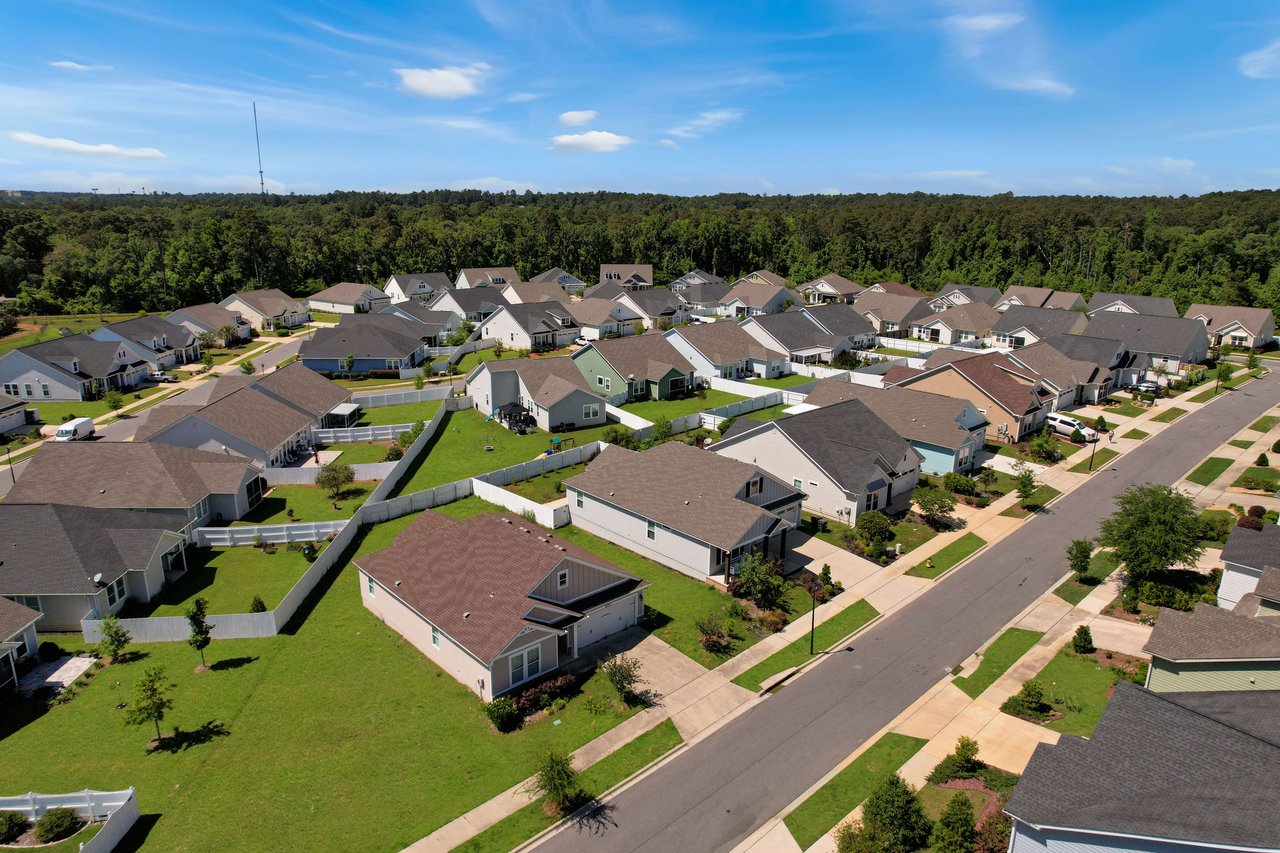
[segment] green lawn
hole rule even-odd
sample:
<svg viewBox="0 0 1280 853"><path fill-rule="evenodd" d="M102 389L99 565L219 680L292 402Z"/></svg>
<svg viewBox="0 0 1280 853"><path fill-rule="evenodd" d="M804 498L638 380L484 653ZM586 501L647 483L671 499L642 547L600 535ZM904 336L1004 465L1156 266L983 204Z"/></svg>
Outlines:
<svg viewBox="0 0 1280 853"><path fill-rule="evenodd" d="M985 545L986 541L970 531L941 549L923 563L919 564L906 572L908 576L930 579L935 579L951 569Z"/></svg>
<svg viewBox="0 0 1280 853"><path fill-rule="evenodd" d="M339 451L341 454L337 461L346 464L353 464L375 463L384 461L386 454L393 444L391 441L371 442L352 442L321 446L317 446L317 450Z"/></svg>
<svg viewBox="0 0 1280 853"><path fill-rule="evenodd" d="M1199 485L1208 486L1228 469L1232 463L1231 459L1219 457L1211 457L1203 462L1187 476L1187 480Z"/></svg>
<svg viewBox="0 0 1280 853"><path fill-rule="evenodd" d="M652 400L625 405L623 410L654 423L658 417L665 417L669 420L704 411L747 399L742 396L716 390L706 390L704 398L692 396L682 400Z"/></svg>
<svg viewBox="0 0 1280 853"><path fill-rule="evenodd" d="M31 405L39 411L41 423L56 425L75 417L86 417L97 418L112 413L103 399L91 401L60 402L37 400L31 401ZM168 385L155 385L149 387L123 392L124 408L161 392L174 390Z"/></svg>
<svg viewBox="0 0 1280 853"><path fill-rule="evenodd" d="M742 415L741 418L747 418L759 421L777 420L785 418L789 416L784 410L795 404L782 403Z"/></svg>
<svg viewBox="0 0 1280 853"><path fill-rule="evenodd" d="M1119 559L1112 551L1099 551L1092 556L1087 577L1097 581L1083 584L1077 582L1073 577L1065 581L1055 589L1054 594L1076 606L1098 585L1107 579L1119 567Z"/></svg>
<svg viewBox="0 0 1280 853"><path fill-rule="evenodd" d="M430 421L443 401L435 400L426 402L362 409L358 426L370 426L411 424L421 421L425 423Z"/></svg>
<svg viewBox="0 0 1280 853"><path fill-rule="evenodd" d="M1136 428L1130 430L1121 436L1122 438L1129 439L1140 440L1144 439L1150 435L1148 432Z"/></svg>
<svg viewBox="0 0 1280 853"><path fill-rule="evenodd" d="M493 421L486 423L484 416L473 408L446 414L433 438L397 490L397 494L411 493L531 460L550 448L549 434L539 431L526 435L518 435Z"/></svg>
<svg viewBox="0 0 1280 853"><path fill-rule="evenodd" d="M195 598L202 597L207 600L210 614L248 613L255 595L262 598L268 610L276 607L310 565L300 552L289 551L281 544L273 555L251 546L223 548L188 548L187 553L188 572L177 582L167 587L154 599L146 604L131 602L126 611L127 617L162 616L180 616Z"/></svg>
<svg viewBox="0 0 1280 853"><path fill-rule="evenodd" d="M1055 488L1047 485L1040 485L1029 498L1000 513L1001 516L1019 518L1024 518L1041 509L1062 493Z"/></svg>
<svg viewBox="0 0 1280 853"><path fill-rule="evenodd" d="M1043 632L1039 632L1016 628L1010 628L1004 632L983 652L977 669L971 675L954 678L953 683L969 696L976 699L1043 637Z"/></svg>
<svg viewBox="0 0 1280 853"><path fill-rule="evenodd" d="M19 347L55 339L61 337L60 329L66 328L73 334L88 334L107 324L140 317L140 312L120 314L92 314L28 316L19 318L20 323L40 326L40 330L22 329L0 339L0 355Z"/></svg>
<svg viewBox="0 0 1280 853"><path fill-rule="evenodd" d="M1091 657L1077 655L1068 648L1063 648L1035 678L1044 688L1046 700L1055 710L1065 716L1047 723L1047 728L1063 733L1085 737L1091 736L1109 700L1109 692L1118 679L1118 674L1108 667L1101 666Z"/></svg>
<svg viewBox="0 0 1280 853"><path fill-rule="evenodd" d="M774 675L803 664L810 659L810 639L807 633L733 679L734 683L751 690L759 690L763 681ZM860 599L823 623L818 624L814 634L813 646L817 655L860 628L878 615L878 611L866 601Z"/></svg>
<svg viewBox="0 0 1280 853"><path fill-rule="evenodd" d="M924 524L903 519L894 521L892 537L886 542L886 548L891 552L898 543L902 545L902 554L906 554L935 537L938 533ZM841 533L852 530L849 526L837 521L825 518L820 519L825 526L824 530L815 534L811 532L815 517L812 513L802 512L803 530L830 544L845 548Z"/></svg>
<svg viewBox="0 0 1280 853"><path fill-rule="evenodd" d="M343 315L337 313L311 310L310 314L313 321L329 323L339 323Z"/></svg>
<svg viewBox="0 0 1280 853"><path fill-rule="evenodd" d="M338 378L330 380L342 387L353 390L374 390L387 387L391 390L412 390L413 387L411 381L391 378L366 378L362 379Z"/></svg>
<svg viewBox="0 0 1280 853"><path fill-rule="evenodd" d="M1235 439L1228 442L1229 445L1240 449L1248 449L1252 446L1254 442L1240 439Z"/></svg>
<svg viewBox="0 0 1280 853"><path fill-rule="evenodd" d="M888 732L785 817L784 822L800 849L807 849L838 825L850 812L864 801L878 783L891 776L926 744L926 740Z"/></svg>
<svg viewBox="0 0 1280 853"><path fill-rule="evenodd" d="M1101 469L1108 462L1120 455L1118 452L1109 448L1103 448L1098 450L1093 454L1092 465L1092 470L1095 472ZM1068 469L1071 471L1079 473L1090 473L1090 460L1087 458Z"/></svg>
<svg viewBox="0 0 1280 853"><path fill-rule="evenodd" d="M872 350L874 353L898 357L922 357L927 354L916 351L892 348L890 347L879 347Z"/></svg>
<svg viewBox="0 0 1280 853"><path fill-rule="evenodd" d="M505 735L492 730L477 697L361 606L356 571L348 564L315 598L294 631L264 640L215 640L205 652L214 670L195 675L198 654L184 643L138 645L144 660L108 668L69 702L21 725L9 714L0 723L5 758L0 763L0 791L118 790L122 785L136 785L142 814L159 816L145 822L147 848L166 851L399 850L528 777L538 757L549 749L570 752L604 733L634 713L615 706L613 690L599 674L587 680L562 713ZM163 665L172 684L173 706L162 726L195 733L206 724L219 723L226 735L191 739L185 749L148 754L144 748L153 733L124 725L119 703L129 700L145 666ZM386 547L401 523L378 525L365 536L358 554ZM588 696L600 696L609 703L601 714L586 710Z"/></svg>
<svg viewBox="0 0 1280 853"><path fill-rule="evenodd" d="M757 378L750 381L750 384L772 387L773 388L790 388L799 385L810 383L816 381L814 378L800 374L788 374L783 376L774 378Z"/></svg>
<svg viewBox="0 0 1280 853"><path fill-rule="evenodd" d="M500 354L491 348L487 348L468 353L459 360L457 365L458 375L464 377L475 367L485 361L504 358L517 358L518 354L512 350L506 349Z"/></svg>
<svg viewBox="0 0 1280 853"><path fill-rule="evenodd" d="M585 792L597 797L628 778L682 743L682 738L670 720L665 720L656 727L642 734L579 774L579 781ZM543 811L543 798L539 798L453 849L459 853L504 853L514 849L557 822Z"/></svg>
<svg viewBox="0 0 1280 853"><path fill-rule="evenodd" d="M335 509L327 491L313 485L286 485L273 487L268 495L236 524L282 524L291 521L287 510L293 510L293 521L324 521L350 518L355 511L367 498L373 487L366 484L356 483L347 487L338 503L339 508Z"/></svg>
<svg viewBox="0 0 1280 853"><path fill-rule="evenodd" d="M1187 413L1186 410L1176 407L1172 407L1163 411L1162 413L1151 418L1152 422L1165 423L1170 423L1174 421Z"/></svg>
<svg viewBox="0 0 1280 853"><path fill-rule="evenodd" d="M1271 483L1270 487L1265 490L1269 491L1274 490L1277 482L1280 478L1280 470L1273 467L1266 467L1250 466L1243 472L1232 485L1236 487L1247 488L1243 481L1247 478L1255 478L1262 481L1266 481Z"/></svg>
<svg viewBox="0 0 1280 853"><path fill-rule="evenodd" d="M1278 423L1280 423L1280 416L1268 415L1259 419L1249 426L1250 430L1264 433L1268 432Z"/></svg>
<svg viewBox="0 0 1280 853"><path fill-rule="evenodd" d="M975 815L979 815L988 802L991 795L983 791L947 788L932 784L926 784L919 790L918 795L926 816L935 821L939 818L947 805L957 793L970 800Z"/></svg>
<svg viewBox="0 0 1280 853"><path fill-rule="evenodd" d="M1103 410L1104 417L1109 418L1114 415L1129 418L1137 417L1145 413L1147 408L1136 405L1131 401L1120 397L1111 397Z"/></svg>
<svg viewBox="0 0 1280 853"><path fill-rule="evenodd" d="M508 485L503 488L539 503L549 503L564 498L563 491L556 488L557 484L568 478L584 472L586 468L585 462L540 475L531 479Z"/></svg>

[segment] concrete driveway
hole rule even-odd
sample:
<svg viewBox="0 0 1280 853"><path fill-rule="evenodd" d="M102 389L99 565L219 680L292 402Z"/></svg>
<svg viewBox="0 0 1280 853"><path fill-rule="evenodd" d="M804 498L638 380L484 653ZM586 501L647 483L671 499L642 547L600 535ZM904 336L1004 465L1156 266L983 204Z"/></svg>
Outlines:
<svg viewBox="0 0 1280 853"><path fill-rule="evenodd" d="M704 674L706 670L700 665L657 637L638 627L633 627L608 637L581 650L580 658L568 669L579 672L614 654L626 654L641 661L641 673L646 682L644 689L650 691L657 702Z"/></svg>

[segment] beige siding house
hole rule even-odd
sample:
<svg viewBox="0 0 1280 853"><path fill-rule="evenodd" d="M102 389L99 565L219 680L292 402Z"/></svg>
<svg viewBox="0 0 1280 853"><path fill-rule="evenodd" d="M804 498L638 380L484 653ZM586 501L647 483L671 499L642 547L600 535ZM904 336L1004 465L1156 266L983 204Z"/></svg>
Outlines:
<svg viewBox="0 0 1280 853"><path fill-rule="evenodd" d="M895 385L969 400L989 422L988 437L1007 443L1015 443L1040 427L1057 396L1044 386L1042 379L1035 371L1018 364L1000 353L977 354L969 356L960 352L939 350L930 356L922 373L905 377Z"/></svg>

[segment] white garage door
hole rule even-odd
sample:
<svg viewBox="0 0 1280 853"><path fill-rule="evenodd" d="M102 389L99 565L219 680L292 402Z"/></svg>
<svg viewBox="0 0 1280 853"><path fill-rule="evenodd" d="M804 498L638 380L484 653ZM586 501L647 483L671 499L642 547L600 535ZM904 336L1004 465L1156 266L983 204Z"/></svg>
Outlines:
<svg viewBox="0 0 1280 853"><path fill-rule="evenodd" d="M577 644L579 649L620 631L634 624L634 615L635 609L634 596L629 596L592 613L577 625Z"/></svg>

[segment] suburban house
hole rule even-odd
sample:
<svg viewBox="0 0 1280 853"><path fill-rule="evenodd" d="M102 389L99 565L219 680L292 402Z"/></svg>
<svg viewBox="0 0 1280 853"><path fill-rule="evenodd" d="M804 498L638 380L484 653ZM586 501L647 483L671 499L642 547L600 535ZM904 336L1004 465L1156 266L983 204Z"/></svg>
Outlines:
<svg viewBox="0 0 1280 853"><path fill-rule="evenodd" d="M677 293L683 293L691 287L710 284L723 285L729 284L722 277L699 269L695 269L672 281L669 285L669 289ZM724 291L727 292L728 286Z"/></svg>
<svg viewBox="0 0 1280 853"><path fill-rule="evenodd" d="M75 334L18 348L0 356L0 392L7 396L29 402L47 401L75 401L90 399L107 390L123 390L135 387L146 379L149 365L121 341L100 341L83 334Z"/></svg>
<svg viewBox="0 0 1280 853"><path fill-rule="evenodd" d="M121 611L129 600L147 602L162 590L169 579L185 572L186 528L190 519L185 513L94 508L56 504L10 504L7 500L0 508L0 537L12 543L23 542L22 547L9 550L0 566L0 595L40 613L40 631L80 632L82 618L98 618Z"/></svg>
<svg viewBox="0 0 1280 853"><path fill-rule="evenodd" d="M1002 317L987 302L973 301L940 310L931 315L914 320L911 325L911 338L946 344L973 344L984 341L991 337L992 328Z"/></svg>
<svg viewBox="0 0 1280 853"><path fill-rule="evenodd" d="M379 316L389 316L400 317L420 324L423 328L418 330L428 347L442 347L446 345L446 340L452 332L461 326L461 318L452 312L432 309L420 301L415 300L388 305L379 312Z"/></svg>
<svg viewBox="0 0 1280 853"><path fill-rule="evenodd" d="M648 329L664 329L690 322L692 315L691 307L670 291L664 288L625 291L614 298L618 302L638 314Z"/></svg>
<svg viewBox="0 0 1280 853"><path fill-rule="evenodd" d="M497 289L489 286L442 291L428 303L428 307L437 311L447 311L454 314L461 320L478 324L500 308L508 304Z"/></svg>
<svg viewBox="0 0 1280 853"><path fill-rule="evenodd" d="M910 443L860 401L852 399L737 431L711 446L714 453L754 465L803 493L804 509L853 525L861 511L887 509L898 499L908 500L918 481L920 456Z"/></svg>
<svg viewBox="0 0 1280 853"><path fill-rule="evenodd" d="M1200 320L1105 310L1091 316L1086 332L1090 336L1122 341L1131 355L1130 367L1158 375L1162 373L1183 375L1189 366L1201 364L1208 359L1209 339L1205 326Z"/></svg>
<svg viewBox="0 0 1280 853"><path fill-rule="evenodd" d="M265 288L234 293L219 302L220 306L240 315L256 330L263 331L294 328L306 324L311 318L308 309L299 302L276 288Z"/></svg>
<svg viewBox="0 0 1280 853"><path fill-rule="evenodd" d="M266 487L259 470L243 457L135 441L131 442L73 442L45 444L30 460L2 504L63 504L104 509L133 509L147 511L175 511L184 517L177 530L206 525L212 521L232 521L240 518L259 502Z"/></svg>
<svg viewBox="0 0 1280 853"><path fill-rule="evenodd" d="M895 385L969 400L994 428L993 439L1009 443L1017 443L1039 429L1057 396L1043 385L1043 377L997 352L969 355L940 349L929 357L922 372L902 379Z"/></svg>
<svg viewBox="0 0 1280 853"><path fill-rule="evenodd" d="M237 340L242 341L250 338L252 334L252 326L237 313L229 310L215 303L204 303L178 309L165 317L166 321L186 328L194 335L209 334L214 335L216 345L224 347Z"/></svg>
<svg viewBox="0 0 1280 853"><path fill-rule="evenodd" d="M429 301L436 293L453 288L453 283L444 272L429 272L425 273L392 275L388 279L383 288L384 293L389 296L393 305L414 300L421 301Z"/></svg>
<svg viewBox="0 0 1280 853"><path fill-rule="evenodd" d="M1043 341L1007 354L1011 360L1039 374L1050 389L1056 392L1057 398L1053 405L1054 410L1081 404L1097 404L1106 398L1112 390L1114 375L1111 370L1094 360L1082 360L1069 357L1050 341Z"/></svg>
<svg viewBox="0 0 1280 853"><path fill-rule="evenodd" d="M782 286L742 279L722 299L720 313L727 316L742 317L781 313L788 307L788 303L795 303L793 292Z"/></svg>
<svg viewBox="0 0 1280 853"><path fill-rule="evenodd" d="M672 440L641 453L609 445L587 467L585 472L563 481L574 526L698 579L725 582L736 566L749 553L760 552L771 558L786 559L786 531L799 524L802 493L757 467Z"/></svg>
<svg viewBox="0 0 1280 853"><path fill-rule="evenodd" d="M586 283L575 276L559 267L555 267L538 274L529 279L530 283L554 283L563 290L562 296L567 295L581 294L586 287Z"/></svg>
<svg viewBox="0 0 1280 853"><path fill-rule="evenodd" d="M941 475L951 472L967 473L975 467L979 452L984 446L988 421L969 400L902 387L875 388L832 379L823 379L816 383L805 397L805 405L823 407L852 400L858 400L912 446L920 456L920 469L928 474Z"/></svg>
<svg viewBox="0 0 1280 853"><path fill-rule="evenodd" d="M1082 334L1090 323L1085 313L1049 308L1015 305L1008 305L992 327L994 345L1002 347L1019 348L1034 344L1054 335L1065 334Z"/></svg>
<svg viewBox="0 0 1280 853"><path fill-rule="evenodd" d="M848 338L828 333L806 315L797 310L776 314L752 316L742 321L742 329L770 349L785 352L791 362L802 364L828 364L837 356L849 350L853 346Z"/></svg>
<svg viewBox="0 0 1280 853"><path fill-rule="evenodd" d="M624 290L617 282L611 281L593 285L585 289L583 293L583 297L590 298L606 299L613 300L624 294L632 291Z"/></svg>
<svg viewBox="0 0 1280 853"><path fill-rule="evenodd" d="M17 663L25 657L35 654L38 648L38 639L35 624L42 616L41 612L19 603L16 595L11 598L0 596L0 691L12 689L18 680Z"/></svg>
<svg viewBox="0 0 1280 853"><path fill-rule="evenodd" d="M1004 811L1014 819L1009 853L1119 853L1209 853L1213 851L1280 850L1280 824L1268 817L1280 813L1280 724L1280 691L1155 693L1121 679L1091 738L1064 736L1056 743L1037 746Z"/></svg>
<svg viewBox="0 0 1280 853"><path fill-rule="evenodd" d="M493 339L512 349L526 349L536 352L543 352L557 349L571 343L580 336L580 328L569 309L560 301L509 304L501 307L484 319L480 328L480 338Z"/></svg>
<svg viewBox="0 0 1280 853"><path fill-rule="evenodd" d="M1095 399L1088 394L1088 384L1100 385L1096 399L1103 399L1116 385L1133 379L1135 372L1127 367L1131 359L1123 341L1084 335L1062 334L1048 337L1043 342L1073 361L1091 364L1094 368L1093 379L1082 386L1081 401ZM1129 380L1124 380L1127 373Z"/></svg>
<svg viewBox="0 0 1280 853"><path fill-rule="evenodd" d="M640 314L623 302L589 297L566 305L569 311L579 326L582 337L588 340L596 340L608 337L635 334L636 323L644 323Z"/></svg>
<svg viewBox="0 0 1280 853"><path fill-rule="evenodd" d="M1254 593L1265 568L1280 568L1280 527L1275 524L1265 524L1260 532L1241 527L1233 527L1222 551L1224 569L1217 594L1219 607L1232 610L1247 594Z"/></svg>
<svg viewBox="0 0 1280 853"><path fill-rule="evenodd" d="M1005 291L1002 297L992 305L999 311L1004 311L1013 306L1019 306L1084 311L1086 304L1082 296L1075 292L1055 290L1048 288L1019 285L1011 285Z"/></svg>
<svg viewBox="0 0 1280 853"><path fill-rule="evenodd" d="M876 330L866 318L861 315L855 307L837 302L827 304L799 306L792 309L808 318L827 334L847 338L854 349L875 347Z"/></svg>
<svg viewBox="0 0 1280 853"><path fill-rule="evenodd" d="M924 293L904 284L897 282L881 282L866 286L866 290L875 293L887 293L918 298L923 298L927 296Z"/></svg>
<svg viewBox="0 0 1280 853"><path fill-rule="evenodd" d="M814 305L834 302L851 303L867 288L835 273L831 273L823 277L803 284L798 289L804 300L805 304Z"/></svg>
<svg viewBox="0 0 1280 853"><path fill-rule="evenodd" d="M652 333L615 339L594 341L573 353L571 358L592 389L616 406L633 399L651 399L664 400L682 397L697 386L694 365L661 334Z"/></svg>
<svg viewBox="0 0 1280 853"><path fill-rule="evenodd" d="M513 267L499 267L495 268L465 268L460 270L455 281L455 289L468 289L495 286L502 289L506 284L520 281L519 273Z"/></svg>
<svg viewBox="0 0 1280 853"><path fill-rule="evenodd" d="M199 359L201 348L197 336L184 326L177 326L157 316L149 315L102 326L89 334L95 340L123 344L135 358L146 362L150 370L162 371L179 364L186 364Z"/></svg>
<svg viewBox="0 0 1280 853"><path fill-rule="evenodd" d="M730 321L692 324L668 331L663 335L694 367L696 375L703 378L718 377L735 380L756 377L774 378L786 372L788 360L787 354L764 344L738 324Z"/></svg>
<svg viewBox="0 0 1280 853"><path fill-rule="evenodd" d="M520 687L574 659L588 646L635 624L643 613L646 582L518 516L490 512L458 520L427 509L396 537L392 547L356 558L362 602L367 609L484 701Z"/></svg>
<svg viewBox="0 0 1280 853"><path fill-rule="evenodd" d="M931 316L933 312L924 298L918 295L908 295L896 292L875 291L875 284L860 295L854 309L868 321L878 335L893 337L906 337L914 321Z"/></svg>
<svg viewBox="0 0 1280 853"><path fill-rule="evenodd" d="M533 358L482 361L466 378L466 389L474 407L487 417L495 417L503 423L512 424L532 423L544 431L553 432L605 424L605 403L593 390L569 357Z"/></svg>
<svg viewBox="0 0 1280 853"><path fill-rule="evenodd" d="M651 288L654 284L653 266L649 264L600 264L598 284L616 284L625 291L641 290Z"/></svg>
<svg viewBox="0 0 1280 853"><path fill-rule="evenodd" d="M33 408L31 404L0 393L0 434L8 433L35 422L36 416L34 412L27 414Z"/></svg>
<svg viewBox="0 0 1280 853"><path fill-rule="evenodd" d="M732 285L722 280L688 283L678 290L672 290L682 302L688 305L697 316L713 316L719 314L721 304L732 289Z"/></svg>
<svg viewBox="0 0 1280 853"><path fill-rule="evenodd" d="M1244 615L1200 602L1191 613L1161 607L1159 617L1143 650L1152 657L1145 686L1159 693L1180 692L1265 690L1280 691L1280 619Z"/></svg>
<svg viewBox="0 0 1280 853"><path fill-rule="evenodd" d="M346 316L335 327L318 329L311 338L303 341L298 352L298 361L312 370L330 373L367 373L371 371L400 371L418 367L426 357L428 346L426 329L420 322L389 314Z"/></svg>
<svg viewBox="0 0 1280 853"><path fill-rule="evenodd" d="M1280 568L1272 567L1265 567L1260 574L1254 592L1243 595L1231 612L1249 617L1262 617L1272 624L1280 624L1274 617L1280 616Z"/></svg>
<svg viewBox="0 0 1280 853"><path fill-rule="evenodd" d="M328 416L351 399L351 392L337 383L328 380L296 362L260 376L223 376L215 382L218 387L225 383L230 387L235 388L228 380L236 383L243 382L272 397L312 416L321 427Z"/></svg>
<svg viewBox="0 0 1280 853"><path fill-rule="evenodd" d="M511 282L500 288L503 297L509 304L532 303L550 301L568 301L566 291L554 282Z"/></svg>
<svg viewBox="0 0 1280 853"><path fill-rule="evenodd" d="M1212 347L1227 344L1237 348L1260 349L1274 342L1276 338L1275 320L1271 309L1258 307L1221 306L1196 303L1190 306L1184 317L1202 321L1210 337Z"/></svg>
<svg viewBox="0 0 1280 853"><path fill-rule="evenodd" d="M375 313L391 304L392 296L370 285L348 282L340 282L309 296L307 302L310 311L315 311L342 314Z"/></svg>
<svg viewBox="0 0 1280 853"><path fill-rule="evenodd" d="M953 284L948 284L941 289L936 296L929 300L930 307L935 311L940 312L959 306L981 304L992 306L1003 296L998 288L993 287Z"/></svg>
<svg viewBox="0 0 1280 853"><path fill-rule="evenodd" d="M1086 311L1090 318L1105 312L1115 312L1129 314L1142 314L1175 318L1179 316L1174 302L1171 298L1104 292L1099 292L1094 294L1087 304Z"/></svg>
<svg viewBox="0 0 1280 853"><path fill-rule="evenodd" d="M735 286L742 283L751 283L767 285L786 289L788 284L787 279L772 272L766 269L760 269L743 276L734 283Z"/></svg>

